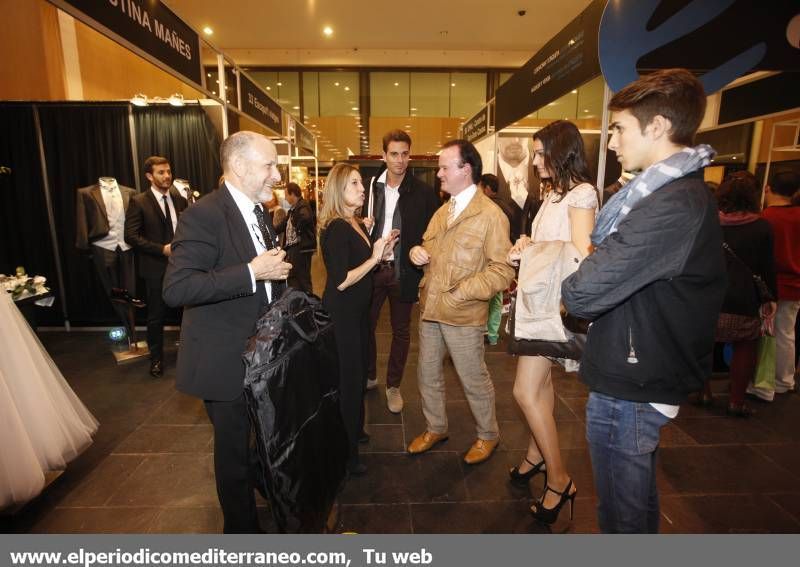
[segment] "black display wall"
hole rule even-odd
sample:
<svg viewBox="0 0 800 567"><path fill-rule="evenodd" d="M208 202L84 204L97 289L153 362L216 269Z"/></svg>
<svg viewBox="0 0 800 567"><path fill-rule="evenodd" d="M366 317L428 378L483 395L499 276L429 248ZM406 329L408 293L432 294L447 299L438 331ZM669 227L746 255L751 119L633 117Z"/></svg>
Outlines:
<svg viewBox="0 0 800 567"><path fill-rule="evenodd" d="M0 108L0 167L4 168L0 174L0 273L12 274L18 265L24 266L29 274L47 275L50 286L57 287L55 259L49 229L49 224L35 124L33 107L29 104L2 104ZM58 301L49 311L57 315L53 318L63 320L61 305Z"/></svg>
<svg viewBox="0 0 800 567"><path fill-rule="evenodd" d="M133 112L139 161L143 162L148 156L157 155L166 157L170 162L174 178L188 179L193 189L205 194L217 187L217 182L222 172L219 159L220 139L210 119L199 105L177 107L168 106L134 107ZM141 176L142 190L147 189L147 183L142 171Z"/></svg>
<svg viewBox="0 0 800 567"><path fill-rule="evenodd" d="M76 189L97 183L100 176L115 177L120 185L135 187L135 177L133 169L128 104L100 105L82 103L74 105L52 104L38 106L50 188L67 298L67 310L71 323L79 325L119 324L105 297L87 252L80 251L75 247L76 205Z"/></svg>
<svg viewBox="0 0 800 567"><path fill-rule="evenodd" d="M119 325L115 315L102 292L89 256L75 248L76 200L77 189L96 183L101 176L115 177L120 184L136 188L136 170L141 171L141 163L135 163L131 143L131 124L135 124L135 135L139 162L154 153L170 158L176 176L189 179L199 192L207 192L215 187L221 171L218 154L219 136L200 105L175 108L154 106L133 110L129 103L0 103L0 167L10 168L11 173L0 173L0 272L8 273L23 264L29 272L46 276L58 299L61 291L57 289L56 253L61 261L68 318L72 325ZM40 128L57 240L56 251L52 248L35 119L35 112L39 114ZM59 301L51 309L39 309L38 320L41 325L61 325L65 321ZM140 173L141 190L149 188L144 175Z"/></svg>

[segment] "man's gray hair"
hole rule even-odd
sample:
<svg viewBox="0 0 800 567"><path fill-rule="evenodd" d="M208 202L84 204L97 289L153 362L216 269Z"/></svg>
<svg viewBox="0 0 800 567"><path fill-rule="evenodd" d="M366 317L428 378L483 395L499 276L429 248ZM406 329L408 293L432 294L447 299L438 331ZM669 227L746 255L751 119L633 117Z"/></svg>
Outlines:
<svg viewBox="0 0 800 567"><path fill-rule="evenodd" d="M251 131L240 131L231 135L222 142L220 149L220 160L223 171L229 171L229 165L234 158L251 152L254 144L257 140L265 136Z"/></svg>

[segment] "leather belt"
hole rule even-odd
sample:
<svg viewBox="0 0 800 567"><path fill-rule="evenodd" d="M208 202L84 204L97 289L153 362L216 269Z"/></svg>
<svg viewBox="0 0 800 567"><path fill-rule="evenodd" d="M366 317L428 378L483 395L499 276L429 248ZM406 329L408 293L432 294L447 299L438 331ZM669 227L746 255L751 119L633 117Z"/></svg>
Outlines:
<svg viewBox="0 0 800 567"><path fill-rule="evenodd" d="M394 269L395 264L395 260L389 260L385 261L380 261L376 266L376 270L390 269Z"/></svg>

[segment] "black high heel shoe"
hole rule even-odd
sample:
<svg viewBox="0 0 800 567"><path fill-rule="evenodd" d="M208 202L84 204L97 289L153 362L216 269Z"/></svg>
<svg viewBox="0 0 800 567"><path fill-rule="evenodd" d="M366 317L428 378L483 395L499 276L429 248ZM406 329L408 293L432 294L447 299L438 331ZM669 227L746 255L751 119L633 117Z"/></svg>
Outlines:
<svg viewBox="0 0 800 567"><path fill-rule="evenodd" d="M510 479L514 484L525 485L529 482L529 480L539 473L543 473L545 477L545 484L546 486L547 473L546 469L542 468L546 465L544 460L536 464L530 461L526 456L524 460L530 464L533 468L524 473L519 473L519 466L515 466L509 470Z"/></svg>
<svg viewBox="0 0 800 567"><path fill-rule="evenodd" d="M535 509L531 509L530 513L536 520L549 525L554 523L557 519L561 509L568 500L570 504L570 520L573 520L574 506L574 502L577 491L569 493L573 486L573 482L571 478L563 492L559 492L546 485L545 490L541 497L535 504ZM560 496L558 504L552 508L545 508L543 504L545 495L548 490Z"/></svg>

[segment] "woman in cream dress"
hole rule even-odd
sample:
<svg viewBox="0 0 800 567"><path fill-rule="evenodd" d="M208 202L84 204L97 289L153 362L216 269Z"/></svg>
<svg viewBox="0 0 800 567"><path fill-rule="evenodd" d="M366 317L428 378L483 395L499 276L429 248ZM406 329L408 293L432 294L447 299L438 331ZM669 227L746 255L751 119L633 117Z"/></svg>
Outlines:
<svg viewBox="0 0 800 567"><path fill-rule="evenodd" d="M534 165L546 191L540 208L532 224L531 237L522 236L509 252L509 264L518 262L523 249L534 242L549 241L570 241L584 258L591 252L590 238L598 209L597 191L591 183L582 139L578 130L571 122L558 120L533 134ZM554 522L562 506L569 501L572 508L577 490L565 469L561 456L553 413L555 400L551 374L552 360L543 356L520 356L513 390L514 396L524 415L531 435L527 452L523 462L509 471L512 483L526 484L534 476L541 473L545 478L545 491L530 510L536 519L549 524Z"/></svg>

